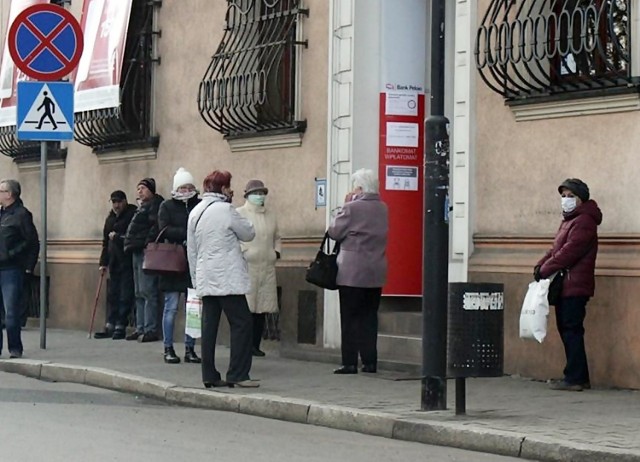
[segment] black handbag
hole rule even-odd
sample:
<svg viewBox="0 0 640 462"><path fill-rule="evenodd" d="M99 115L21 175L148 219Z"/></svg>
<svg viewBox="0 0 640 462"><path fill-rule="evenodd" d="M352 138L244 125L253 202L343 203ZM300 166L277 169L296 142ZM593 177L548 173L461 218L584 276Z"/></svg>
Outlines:
<svg viewBox="0 0 640 462"><path fill-rule="evenodd" d="M315 259L307 269L305 279L308 282L324 289L333 290L337 290L337 275L338 271L337 258L340 247L339 241L334 246L332 251L330 248L330 243L328 234L326 232Z"/></svg>
<svg viewBox="0 0 640 462"><path fill-rule="evenodd" d="M555 306L559 303L562 293L563 281L567 270L559 270L556 274L551 282L549 286L548 295L548 301L549 305Z"/></svg>

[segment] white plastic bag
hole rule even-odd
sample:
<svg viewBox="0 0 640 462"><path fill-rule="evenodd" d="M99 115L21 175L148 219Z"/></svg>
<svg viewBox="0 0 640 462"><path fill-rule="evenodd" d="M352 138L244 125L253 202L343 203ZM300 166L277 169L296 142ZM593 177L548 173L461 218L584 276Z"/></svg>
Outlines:
<svg viewBox="0 0 640 462"><path fill-rule="evenodd" d="M185 333L193 338L200 338L201 334L202 301L196 294L195 289L189 288L187 294L186 307L185 311L186 315L185 326Z"/></svg>
<svg viewBox="0 0 640 462"><path fill-rule="evenodd" d="M547 332L547 318L549 313L548 294L549 286L551 281L548 279L543 279L538 282L530 282L522 307L519 325L519 332L520 338L536 340L542 344Z"/></svg>

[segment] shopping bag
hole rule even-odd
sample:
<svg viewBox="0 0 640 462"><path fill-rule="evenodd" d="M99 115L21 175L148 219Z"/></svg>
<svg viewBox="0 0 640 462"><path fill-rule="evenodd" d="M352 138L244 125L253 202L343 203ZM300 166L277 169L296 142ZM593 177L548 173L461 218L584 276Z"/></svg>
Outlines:
<svg viewBox="0 0 640 462"><path fill-rule="evenodd" d="M189 288L187 294L186 307L185 311L186 315L185 326L185 333L193 338L200 338L201 336L202 301L196 294L195 289Z"/></svg>
<svg viewBox="0 0 640 462"><path fill-rule="evenodd" d="M536 340L542 344L547 332L547 319L549 312L548 292L550 283L550 279L543 279L537 282L530 282L522 307L519 324L519 332L520 338Z"/></svg>

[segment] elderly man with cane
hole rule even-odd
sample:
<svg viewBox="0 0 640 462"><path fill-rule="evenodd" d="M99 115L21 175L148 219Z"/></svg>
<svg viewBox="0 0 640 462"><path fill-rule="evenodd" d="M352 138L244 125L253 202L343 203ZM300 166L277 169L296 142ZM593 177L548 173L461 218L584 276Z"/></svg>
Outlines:
<svg viewBox="0 0 640 462"><path fill-rule="evenodd" d="M110 281L108 296L108 309L107 322L103 331L94 333L94 338L98 339L111 338L115 340L125 339L128 318L133 305L134 291L132 257L130 253L124 253L124 237L128 227L137 209L134 205L128 203L126 194L119 189L111 193L110 199L112 208L107 217L103 229L103 235L102 252L100 257L99 270L101 274L100 285L107 270L109 271Z"/></svg>

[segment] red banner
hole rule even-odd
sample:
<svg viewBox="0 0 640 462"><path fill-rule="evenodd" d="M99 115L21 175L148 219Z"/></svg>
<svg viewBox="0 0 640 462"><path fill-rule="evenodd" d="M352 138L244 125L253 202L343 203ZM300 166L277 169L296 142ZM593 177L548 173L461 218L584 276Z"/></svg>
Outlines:
<svg viewBox="0 0 640 462"><path fill-rule="evenodd" d="M85 42L84 51L75 75L75 112L80 112L103 108L120 106L120 82L128 27L131 11L132 0L84 0L81 24Z"/></svg>
<svg viewBox="0 0 640 462"><path fill-rule="evenodd" d="M399 85L395 88L387 88L386 92L380 94L379 135L379 162L380 196L389 207L389 229L387 255L389 265L387 283L383 289L383 295L408 296L422 296L422 251L423 229L423 180L425 96L420 92Z"/></svg>

